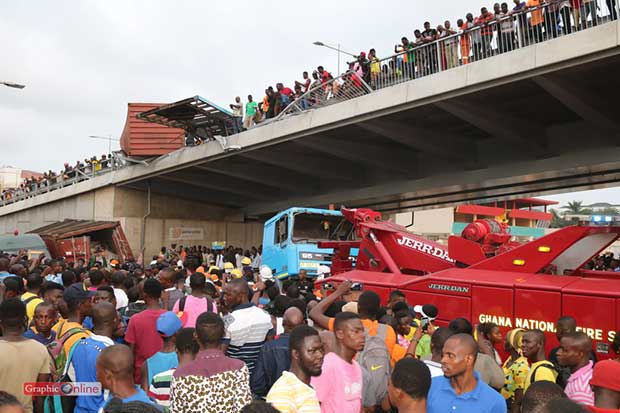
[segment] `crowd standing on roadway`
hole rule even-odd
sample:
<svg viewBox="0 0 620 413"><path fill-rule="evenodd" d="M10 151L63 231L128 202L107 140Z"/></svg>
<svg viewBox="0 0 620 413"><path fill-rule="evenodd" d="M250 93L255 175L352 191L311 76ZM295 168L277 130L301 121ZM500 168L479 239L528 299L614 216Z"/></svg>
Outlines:
<svg viewBox="0 0 620 413"><path fill-rule="evenodd" d="M275 279L269 267L260 265L260 248L242 249L230 246L217 251L202 246L165 248L146 266L138 262L73 264L58 260L29 260L26 254L0 254L0 411L55 412L282 412L286 413L431 412L597 412L620 411L620 360L595 361L590 337L578 330L575 319L568 314L557 320L558 347L545 353L545 336L541 330L514 328L503 335L495 323L472 324L472 320L457 317L444 327L433 323L443 308L434 305L408 301L405 294L395 289L383 307L376 292L359 290L349 281L333 287L328 278L316 285L304 271L284 281ZM92 396L34 396L24 393L24 382L99 382L105 392ZM611 345L617 358L620 350L618 335Z"/></svg>

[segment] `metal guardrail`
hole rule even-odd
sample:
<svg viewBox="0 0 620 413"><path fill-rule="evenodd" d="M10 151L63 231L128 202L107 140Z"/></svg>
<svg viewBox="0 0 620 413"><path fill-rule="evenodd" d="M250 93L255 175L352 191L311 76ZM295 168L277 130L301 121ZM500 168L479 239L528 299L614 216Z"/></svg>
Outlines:
<svg viewBox="0 0 620 413"><path fill-rule="evenodd" d="M47 193L81 182L88 180L94 177L102 175L125 167L127 164L121 159L112 157L110 160L110 166L96 170L92 169L88 172L78 169L74 169L75 177L65 179L64 174L60 174L51 180L49 178L45 181L34 183L30 183L27 188L14 188L11 193L10 198L0 199L0 207L31 198L42 194Z"/></svg>
<svg viewBox="0 0 620 413"><path fill-rule="evenodd" d="M467 29L453 34L444 27L439 39L429 41L424 36L425 32L420 33L416 41L402 51L386 58L368 61L369 70L362 76L351 69L331 81L313 87L286 107L274 120L279 120L295 114L352 99L394 85L428 76L440 72L533 45L593 27L617 19L620 14L618 0L605 0L606 8L602 8L602 0L580 1L581 7L577 9L570 7L572 0L554 0L535 7L514 12L510 11L499 19L490 10L488 17L481 20L474 18L467 24Z"/></svg>

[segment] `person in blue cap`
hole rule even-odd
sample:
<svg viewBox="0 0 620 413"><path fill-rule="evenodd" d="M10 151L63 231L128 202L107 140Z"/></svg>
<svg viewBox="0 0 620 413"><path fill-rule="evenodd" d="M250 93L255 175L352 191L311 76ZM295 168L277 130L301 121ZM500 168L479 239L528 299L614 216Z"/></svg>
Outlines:
<svg viewBox="0 0 620 413"><path fill-rule="evenodd" d="M176 334L182 327L181 319L172 311L168 311L161 314L156 321L156 327L158 332L163 339L163 348L148 359L142 366L142 381L141 385L144 391L148 391L152 378L157 374L178 367L178 359L176 351Z"/></svg>

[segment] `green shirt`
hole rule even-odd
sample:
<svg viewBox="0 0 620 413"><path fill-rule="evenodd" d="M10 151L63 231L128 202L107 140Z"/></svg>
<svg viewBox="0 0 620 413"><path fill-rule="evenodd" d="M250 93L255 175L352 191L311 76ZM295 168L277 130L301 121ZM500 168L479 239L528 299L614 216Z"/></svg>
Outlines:
<svg viewBox="0 0 620 413"><path fill-rule="evenodd" d="M416 349L415 353L418 358L431 355L432 354L431 349L431 336L428 334L424 334L420 339L416 347Z"/></svg>
<svg viewBox="0 0 620 413"><path fill-rule="evenodd" d="M249 116L253 116L256 114L257 108L257 103L254 101L250 102L249 101L246 105L246 115Z"/></svg>

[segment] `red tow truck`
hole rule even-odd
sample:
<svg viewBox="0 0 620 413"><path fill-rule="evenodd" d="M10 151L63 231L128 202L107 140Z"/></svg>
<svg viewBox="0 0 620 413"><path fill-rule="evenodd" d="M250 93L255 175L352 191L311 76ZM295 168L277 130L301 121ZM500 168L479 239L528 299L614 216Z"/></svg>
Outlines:
<svg viewBox="0 0 620 413"><path fill-rule="evenodd" d="M555 323L560 316L570 315L576 318L578 327L592 338L594 349L599 359L611 357L610 344L620 326L620 277L619 273L585 270L586 264L620 237L620 227L606 226L576 226L563 228L533 241L521 244L512 241L506 224L493 220L478 220L468 225L459 236L450 236L447 246L427 240L408 231L405 227L383 220L380 213L367 209L343 209L343 214L355 226L357 241L332 241L319 243L320 248L334 248L331 282L337 283L346 280L362 283L364 289L376 291L385 303L393 290L402 290L410 304L434 304L439 308L438 325L445 325L454 318L465 317L474 323L493 322L499 325L504 332L512 328L539 329L547 334L547 351L558 345L555 335ZM354 269L348 255L351 248L359 248L359 255Z"/></svg>

